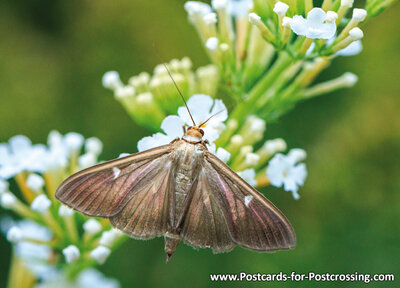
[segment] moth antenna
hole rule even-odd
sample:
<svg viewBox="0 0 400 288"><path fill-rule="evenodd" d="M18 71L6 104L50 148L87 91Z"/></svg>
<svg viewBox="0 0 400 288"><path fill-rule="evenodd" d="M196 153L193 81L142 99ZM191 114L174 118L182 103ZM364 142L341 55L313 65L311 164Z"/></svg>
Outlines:
<svg viewBox="0 0 400 288"><path fill-rule="evenodd" d="M210 119L222 112L226 110L226 108L223 109L216 113L212 115L206 120L201 123L198 127L201 128L202 126L203 125L207 123Z"/></svg>
<svg viewBox="0 0 400 288"><path fill-rule="evenodd" d="M195 122L189 109L187 105L187 103L177 84L174 79L169 69L165 63L163 63L163 64L167 71L176 88L182 99L186 107L190 117L194 125L195 126L196 126Z"/></svg>

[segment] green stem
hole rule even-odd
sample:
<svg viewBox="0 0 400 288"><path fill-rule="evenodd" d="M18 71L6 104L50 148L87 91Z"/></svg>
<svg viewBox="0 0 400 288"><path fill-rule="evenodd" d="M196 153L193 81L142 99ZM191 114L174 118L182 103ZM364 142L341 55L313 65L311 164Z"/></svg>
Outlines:
<svg viewBox="0 0 400 288"><path fill-rule="evenodd" d="M294 60L294 59L290 57L288 53L284 51L280 53L278 58L275 62L272 67L266 75L262 78L260 80L250 92L247 98L244 102L238 104L234 110L232 111L231 118L237 120L240 124L245 120L246 116L250 114L254 109L254 105L257 101L265 92L270 86L280 75Z"/></svg>

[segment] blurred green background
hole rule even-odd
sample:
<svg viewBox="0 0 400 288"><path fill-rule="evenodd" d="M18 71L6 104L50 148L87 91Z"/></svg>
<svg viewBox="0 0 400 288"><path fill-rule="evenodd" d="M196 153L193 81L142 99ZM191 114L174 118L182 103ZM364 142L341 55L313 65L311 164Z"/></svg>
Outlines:
<svg viewBox="0 0 400 288"><path fill-rule="evenodd" d="M238 248L229 253L214 255L208 250L197 251L181 243L170 264L166 265L162 239L147 241L128 240L100 269L107 275L119 279L123 287L158 287L162 286L221 287L265 286L270 285L282 287L321 287L321 283L217 283L210 283L209 273L237 273L243 271L250 273L307 272L358 273L394 273L399 271L400 160L400 24L399 20L400 4L370 21L365 27L364 51L359 56L339 59L319 78L329 79L350 70L361 77L355 88L334 93L301 104L293 111L268 127L266 138L283 137L290 147L306 148L309 156L307 162L309 177L300 192L302 199L294 201L291 194L278 189L267 189L263 191L289 218L297 232L298 246L295 250L270 254L261 254ZM193 27L188 24L182 1L175 0L65 1L22 1L2 0L0 4L0 142L6 141L15 134L25 134L35 142L45 142L50 129L57 129L61 132L75 131L87 136L98 136L104 143L103 159L111 159L123 152L135 152L137 141L150 133L132 122L123 109L101 85L101 78L105 71L118 70L124 82L131 76L143 71L151 71L160 61L154 51L154 44L164 60L189 56L196 67L208 63ZM11 247L2 236L0 242L0 288L5 286ZM325 283L325 286L361 286L361 283ZM373 283L373 287L395 287L394 283Z"/></svg>

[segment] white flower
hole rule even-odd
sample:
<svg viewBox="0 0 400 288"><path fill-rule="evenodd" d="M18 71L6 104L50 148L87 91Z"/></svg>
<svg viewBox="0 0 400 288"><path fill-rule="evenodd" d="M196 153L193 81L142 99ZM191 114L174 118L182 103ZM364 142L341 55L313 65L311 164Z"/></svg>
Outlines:
<svg viewBox="0 0 400 288"><path fill-rule="evenodd" d="M234 17L242 17L247 15L249 11L253 6L253 1L251 0L230 0L227 8L228 12Z"/></svg>
<svg viewBox="0 0 400 288"><path fill-rule="evenodd" d="M284 191L292 191L294 199L299 199L298 191L298 187L304 184L305 179L307 175L306 166L302 163L296 165L296 162L294 158L279 153L274 156L269 163L266 171L268 178L273 186L278 187L284 186Z"/></svg>
<svg viewBox="0 0 400 288"><path fill-rule="evenodd" d="M354 0L341 0L341 6L350 8L351 7L353 6Z"/></svg>
<svg viewBox="0 0 400 288"><path fill-rule="evenodd" d="M222 161L225 163L227 163L229 160L231 155L228 151L221 147L216 148L216 145L213 143L209 144L207 147L209 151L210 152L215 155Z"/></svg>
<svg viewBox="0 0 400 288"><path fill-rule="evenodd" d="M95 137L91 137L85 140L85 150L88 154L89 153L93 154L97 156L102 152L103 146L101 140Z"/></svg>
<svg viewBox="0 0 400 288"><path fill-rule="evenodd" d="M192 96L187 102L187 104L197 125L199 125L215 114L202 128L204 132L204 138L208 140L211 143L217 139L225 127L223 123L227 118L227 112L225 106L221 100L214 100L209 96L201 94L197 94ZM193 124L185 106L178 108L178 116L167 116L163 121L160 128L166 133L157 133L147 137L142 138L137 145L138 151L140 152L163 145L170 143L174 139L183 137L183 127L185 124L192 127Z"/></svg>
<svg viewBox="0 0 400 288"><path fill-rule="evenodd" d="M335 35L336 31L336 25L334 21L330 22L326 20L333 20L331 18L327 19L327 15L325 11L320 8L313 8L307 15L307 19L304 19L304 17L299 15L294 16L290 25L293 32L298 35L305 36L312 39L330 39Z"/></svg>
<svg viewBox="0 0 400 288"><path fill-rule="evenodd" d="M13 207L17 201L17 198L12 193L8 192L5 192L0 194L0 205L4 208L8 209Z"/></svg>
<svg viewBox="0 0 400 288"><path fill-rule="evenodd" d="M43 172L45 167L44 166L43 159L46 153L46 149L44 145L32 145L31 141L26 136L18 135L10 138L8 145L4 143L0 145L0 178L7 179L11 178L20 173L24 171Z"/></svg>
<svg viewBox="0 0 400 288"><path fill-rule="evenodd" d="M8 191L9 187L9 185L8 181L4 180L0 178L0 194L5 192Z"/></svg>
<svg viewBox="0 0 400 288"><path fill-rule="evenodd" d="M92 287L99 288L119 288L120 286L118 282L114 279L106 278L102 273L97 270L90 268L88 268L80 273L77 279L77 283L79 288L88 288Z"/></svg>
<svg viewBox="0 0 400 288"><path fill-rule="evenodd" d="M65 144L67 148L71 151L75 151L79 150L82 146L84 141L84 137L81 135L75 132L68 132L64 137Z"/></svg>
<svg viewBox="0 0 400 288"><path fill-rule="evenodd" d="M350 72L345 72L347 73L344 73L342 77L343 77L344 83L347 87L351 87L356 84L358 80L358 76Z"/></svg>
<svg viewBox="0 0 400 288"><path fill-rule="evenodd" d="M87 168L96 164L97 162L97 158L95 154L91 153L86 153L82 155L78 158L78 163L80 168L83 169Z"/></svg>
<svg viewBox="0 0 400 288"><path fill-rule="evenodd" d="M113 244L115 240L116 236L116 234L114 230L110 230L108 231L104 231L101 236L99 243L100 245L108 247L112 247Z"/></svg>
<svg viewBox="0 0 400 288"><path fill-rule="evenodd" d="M281 2L277 2L274 7L273 11L279 16L281 17L285 16L286 13L289 8L289 6L285 3Z"/></svg>
<svg viewBox="0 0 400 288"><path fill-rule="evenodd" d="M208 25L216 24L217 22L217 14L215 13L209 13L203 16L203 18L204 22Z"/></svg>
<svg viewBox="0 0 400 288"><path fill-rule="evenodd" d="M245 157L245 161L246 166L253 166L257 165L260 159L260 156L257 154L250 152L251 153L246 153Z"/></svg>
<svg viewBox="0 0 400 288"><path fill-rule="evenodd" d="M287 147L286 142L281 138L276 138L278 139L268 140L266 141L263 147L268 154L271 155L276 154L274 153L285 151Z"/></svg>
<svg viewBox="0 0 400 288"><path fill-rule="evenodd" d="M85 232L91 235L92 235L96 234L102 230L102 226L99 221L98 221L94 219L89 219L83 224L83 228Z"/></svg>
<svg viewBox="0 0 400 288"><path fill-rule="evenodd" d="M256 25L261 22L261 17L257 14L253 12L251 13L249 13L248 18L249 22L254 25Z"/></svg>
<svg viewBox="0 0 400 288"><path fill-rule="evenodd" d="M211 37L207 39L205 44L206 48L212 51L216 50L218 47L219 41L217 37Z"/></svg>
<svg viewBox="0 0 400 288"><path fill-rule="evenodd" d="M213 8L213 9L218 10L223 9L227 7L228 3L229 0L212 0L211 3L211 4Z"/></svg>
<svg viewBox="0 0 400 288"><path fill-rule="evenodd" d="M357 41L362 39L364 35L362 30L360 28L356 27L352 29L349 32L349 37L350 37L352 41Z"/></svg>
<svg viewBox="0 0 400 288"><path fill-rule="evenodd" d="M31 204L31 209L34 211L41 213L41 214L45 212L50 208L51 204L51 202L46 195L42 194L35 198Z"/></svg>
<svg viewBox="0 0 400 288"><path fill-rule="evenodd" d="M45 183L44 179L40 176L36 174L30 174L27 179L26 182L27 187L33 191L35 192L39 192L43 187Z"/></svg>
<svg viewBox="0 0 400 288"><path fill-rule="evenodd" d="M104 74L102 80L102 85L106 88L114 90L122 86L124 86L123 85L120 79L118 72L114 71L109 71Z"/></svg>
<svg viewBox="0 0 400 288"><path fill-rule="evenodd" d="M201 16L203 16L211 12L212 12L211 8L208 4L197 1L187 1L184 5L184 9L186 10L189 15L190 19L194 19L192 18L198 15Z"/></svg>
<svg viewBox="0 0 400 288"><path fill-rule="evenodd" d="M14 243L18 242L22 240L24 235L23 236L23 231L18 227L16 226L14 226L10 228L7 233L7 240Z"/></svg>
<svg viewBox="0 0 400 288"><path fill-rule="evenodd" d="M183 131L182 126L183 128L184 122L177 116L167 116L163 121L161 125L161 129L167 134L157 133L151 136L145 137L140 140L137 145L138 151L141 152L153 148L170 143L173 140L178 137L183 137Z"/></svg>
<svg viewBox="0 0 400 288"><path fill-rule="evenodd" d="M71 263L77 260L80 256L80 252L78 248L74 245L69 245L69 246L63 249L62 252L64 256L67 263Z"/></svg>
<svg viewBox="0 0 400 288"><path fill-rule="evenodd" d="M204 132L204 138L210 142L214 142L219 137L220 133L224 130L225 126L223 123L228 117L227 110L222 100L213 100L210 96L202 94L196 94L191 97L187 102L188 107L195 121L196 125L199 125L210 117L213 116L202 128ZM187 125L192 126L193 124L188 112L185 106L178 107L178 115Z"/></svg>
<svg viewBox="0 0 400 288"><path fill-rule="evenodd" d="M51 240L52 234L50 230L45 227L38 224L30 220L22 220L15 223L15 226L19 228L22 232L22 239L14 246L16 254L18 257L24 260L24 264L36 275L40 277L46 277L49 275L50 271L55 270L46 262L51 258L52 251L50 247L46 245L38 244L31 242L24 241L25 238L34 239L40 241L47 242Z"/></svg>
<svg viewBox="0 0 400 288"><path fill-rule="evenodd" d="M99 246L90 252L90 256L100 264L104 264L109 255L110 255L111 251L109 248L103 246Z"/></svg>
<svg viewBox="0 0 400 288"><path fill-rule="evenodd" d="M293 158L291 159L296 163L301 162L305 160L307 155L305 150L298 148L294 148L289 151L287 157Z"/></svg>
<svg viewBox="0 0 400 288"><path fill-rule="evenodd" d="M363 50L362 41L360 40L356 40L358 41L354 41L351 43L346 47L338 51L335 55L340 56L353 56L358 54Z"/></svg>
<svg viewBox="0 0 400 288"><path fill-rule="evenodd" d="M128 156L132 154L128 153L122 153L120 154L119 154L118 158L123 158Z"/></svg>
<svg viewBox="0 0 400 288"><path fill-rule="evenodd" d="M73 209L70 208L62 204L61 204L58 211L59 216L63 217L67 217L72 216L74 212Z"/></svg>
<svg viewBox="0 0 400 288"><path fill-rule="evenodd" d="M256 186L257 184L257 182L255 178L256 174L255 170L253 169L246 169L246 170L239 172L236 173L248 183L253 186Z"/></svg>

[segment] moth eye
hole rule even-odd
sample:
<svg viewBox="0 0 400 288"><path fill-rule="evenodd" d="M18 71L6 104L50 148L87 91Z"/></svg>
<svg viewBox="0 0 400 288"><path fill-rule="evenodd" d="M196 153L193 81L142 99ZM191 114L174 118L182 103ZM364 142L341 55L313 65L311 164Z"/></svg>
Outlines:
<svg viewBox="0 0 400 288"><path fill-rule="evenodd" d="M202 136L204 136L204 132L201 128L200 130L200 134L201 132Z"/></svg>
<svg viewBox="0 0 400 288"><path fill-rule="evenodd" d="M194 127L191 126L186 129L189 130L190 130Z"/></svg>

